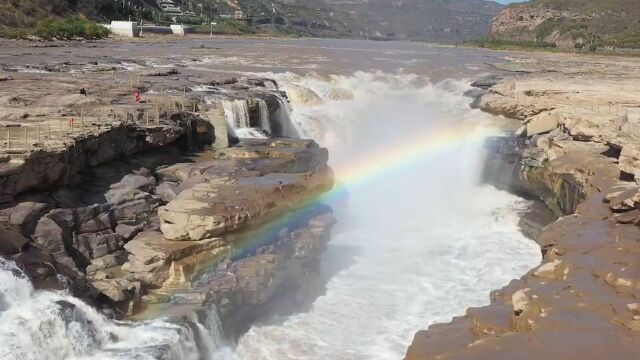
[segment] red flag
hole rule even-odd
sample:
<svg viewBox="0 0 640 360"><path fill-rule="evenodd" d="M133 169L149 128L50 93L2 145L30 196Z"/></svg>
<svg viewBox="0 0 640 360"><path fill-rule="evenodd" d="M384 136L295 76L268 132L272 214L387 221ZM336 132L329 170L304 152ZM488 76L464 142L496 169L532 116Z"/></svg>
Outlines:
<svg viewBox="0 0 640 360"><path fill-rule="evenodd" d="M134 96L135 94L136 103L140 103L141 99L139 91L135 91Z"/></svg>

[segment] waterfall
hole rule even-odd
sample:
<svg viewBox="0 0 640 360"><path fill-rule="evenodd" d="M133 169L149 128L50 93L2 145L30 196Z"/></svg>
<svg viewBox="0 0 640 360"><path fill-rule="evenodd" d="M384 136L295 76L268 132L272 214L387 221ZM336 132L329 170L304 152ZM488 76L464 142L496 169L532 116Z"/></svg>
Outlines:
<svg viewBox="0 0 640 360"><path fill-rule="evenodd" d="M518 213L527 205L522 199L477 183L482 163L483 124L490 116L469 108L470 100L462 94L469 89L466 82L453 79L435 83L409 75L360 72L347 76L318 77L289 74L274 74L282 88L287 89L294 110L289 113L284 98L278 121L273 121L274 135L287 124L299 126L302 136L312 138L329 149L331 166L337 180L348 192L348 209L336 213L340 225L322 257L322 273L328 282L309 310L253 327L239 339L236 349L237 359L244 360L301 359L331 359L372 360L402 359L416 331L464 312L467 307L487 304L489 290L502 287L540 262L539 246L523 236L518 227Z"/></svg>
<svg viewBox="0 0 640 360"><path fill-rule="evenodd" d="M226 121L229 126L235 129L250 128L249 113L248 105L246 100L235 100L231 101L227 100L222 101Z"/></svg>
<svg viewBox="0 0 640 360"><path fill-rule="evenodd" d="M250 122L249 109L247 100L235 100L231 101L227 100L223 100L222 103L224 111L225 119L232 133L240 138L266 138L265 134L260 129L252 128Z"/></svg>
<svg viewBox="0 0 640 360"><path fill-rule="evenodd" d="M250 121L249 108L247 100L242 99L236 100L223 100L222 103L225 119L231 130L234 134L241 138L266 138L265 132L274 136L279 136L297 138L301 132L299 131L291 120L290 114L291 110L289 103L279 94L275 94L279 105L271 119L267 103L262 99L257 99L259 108L260 124L260 128L252 128Z"/></svg>
<svg viewBox="0 0 640 360"><path fill-rule="evenodd" d="M267 90L278 90L277 86L276 85L273 81L269 80L264 80L264 84Z"/></svg>
<svg viewBox="0 0 640 360"><path fill-rule="evenodd" d="M214 304L207 304L196 323L196 325L200 333L200 338L204 348L205 357L208 359L224 359L229 358L232 351L227 345L224 340L224 335L222 329L222 325L218 315L217 309Z"/></svg>
<svg viewBox="0 0 640 360"><path fill-rule="evenodd" d="M135 322L110 320L89 305L63 291L35 290L26 275L13 262L0 258L0 357L4 360L114 359L143 359L198 360L207 358L223 345L222 334L215 307L207 307L204 325L194 326L187 323L178 323L163 319ZM198 349L197 336L204 339L204 349ZM196 335L195 330L202 333Z"/></svg>
<svg viewBox="0 0 640 360"><path fill-rule="evenodd" d="M261 129L268 132L269 133L271 133L271 128L269 116L269 110L267 105L265 101L261 99L258 99L259 110L260 116L260 123Z"/></svg>
<svg viewBox="0 0 640 360"><path fill-rule="evenodd" d="M274 136L282 136L295 138L299 138L301 133L292 121L290 114L291 110L289 103L281 95L277 95L279 106L277 110L274 115L274 118L272 122L274 130L273 133Z"/></svg>

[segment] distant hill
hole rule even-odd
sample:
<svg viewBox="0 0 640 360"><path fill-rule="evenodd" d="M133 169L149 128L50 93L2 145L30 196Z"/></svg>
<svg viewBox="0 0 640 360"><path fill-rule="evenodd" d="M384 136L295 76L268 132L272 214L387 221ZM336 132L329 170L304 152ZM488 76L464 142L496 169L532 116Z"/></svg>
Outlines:
<svg viewBox="0 0 640 360"><path fill-rule="evenodd" d="M640 48L640 0L533 0L528 2L509 6L502 10L491 24L490 33L491 37L511 40L550 43L563 48L589 48L594 49L600 47L633 48Z"/></svg>
<svg viewBox="0 0 640 360"><path fill-rule="evenodd" d="M496 2L481 0L174 0L178 7L195 15L188 19L177 19L195 24L207 23L221 18L240 17L259 30L318 36L352 37L382 39L409 39L444 42L457 42L476 38L487 34L492 18L504 7ZM8 29L32 27L44 19L57 18L79 15L98 21L105 21L117 19L129 19L151 21L169 20L167 16L162 16L157 0L128 0L124 2L120 0L0 0L0 34Z"/></svg>
<svg viewBox="0 0 640 360"><path fill-rule="evenodd" d="M453 42L467 40L483 36L488 30L491 20L503 7L499 3L482 0L353 0L349 1L337 0L325 0L326 5L339 16L339 20L357 35L365 37L386 37L434 41Z"/></svg>

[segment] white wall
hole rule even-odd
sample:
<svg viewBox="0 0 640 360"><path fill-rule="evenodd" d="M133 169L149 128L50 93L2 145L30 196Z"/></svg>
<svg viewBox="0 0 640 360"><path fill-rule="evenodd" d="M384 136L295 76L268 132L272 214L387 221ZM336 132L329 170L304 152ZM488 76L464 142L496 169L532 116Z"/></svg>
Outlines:
<svg viewBox="0 0 640 360"><path fill-rule="evenodd" d="M140 36L140 28L136 22L126 21L112 21L110 25L107 26L112 33L116 35L128 37L136 37Z"/></svg>
<svg viewBox="0 0 640 360"><path fill-rule="evenodd" d="M170 25L171 30L174 35L183 36L187 33L188 29L188 27L183 25Z"/></svg>

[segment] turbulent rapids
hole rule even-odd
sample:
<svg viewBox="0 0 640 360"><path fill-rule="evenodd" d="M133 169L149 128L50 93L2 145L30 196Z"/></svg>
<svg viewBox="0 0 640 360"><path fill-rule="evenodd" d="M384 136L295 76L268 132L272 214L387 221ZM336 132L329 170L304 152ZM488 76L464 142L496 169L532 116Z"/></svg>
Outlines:
<svg viewBox="0 0 640 360"><path fill-rule="evenodd" d="M217 351L224 349L221 345L220 327L215 308L211 308L200 318L186 319L180 323L161 320L143 322L111 321L95 309L62 291L36 291L21 270L10 262L0 259L0 337L0 357L7 360L12 359L158 359L197 360L203 358L214 358Z"/></svg>
<svg viewBox="0 0 640 360"><path fill-rule="evenodd" d="M337 208L342 231L335 236L324 259L325 277L328 281L326 294L317 299L310 311L283 318L274 319L271 323L253 327L238 343L237 357L246 359L401 359L416 330L463 313L467 307L486 304L489 292L525 272L540 259L538 247L522 235L517 226L518 214L526 205L525 200L477 183L482 162L482 129L486 115L469 109L469 99L463 96L468 86L462 81L448 80L433 85L419 77L374 73L357 73L353 76L335 76L328 79L287 74L275 76L288 92L293 105L292 119L305 133L330 149L332 166L350 193L347 210Z"/></svg>
<svg viewBox="0 0 640 360"><path fill-rule="evenodd" d="M323 259L322 274L327 289L307 311L271 319L253 327L234 344L226 344L215 307L192 318L139 321L111 321L100 312L63 291L36 291L22 272L9 261L0 262L0 358L5 359L310 359L401 359L416 330L463 313L466 307L486 304L488 292L521 275L540 260L539 249L518 231L518 212L525 208L526 201L478 183L487 115L469 108L470 99L463 96L469 85L457 79L431 83L421 76L360 72L349 76L301 76L291 73L259 75L276 79L291 104L282 97L277 117L284 134L312 138L328 149L338 185L321 199L334 207L340 232L334 236ZM266 103L259 101L260 124L250 124L248 107L245 100L224 101L224 117L238 137L264 137L272 132ZM348 200L331 194L349 192Z"/></svg>

